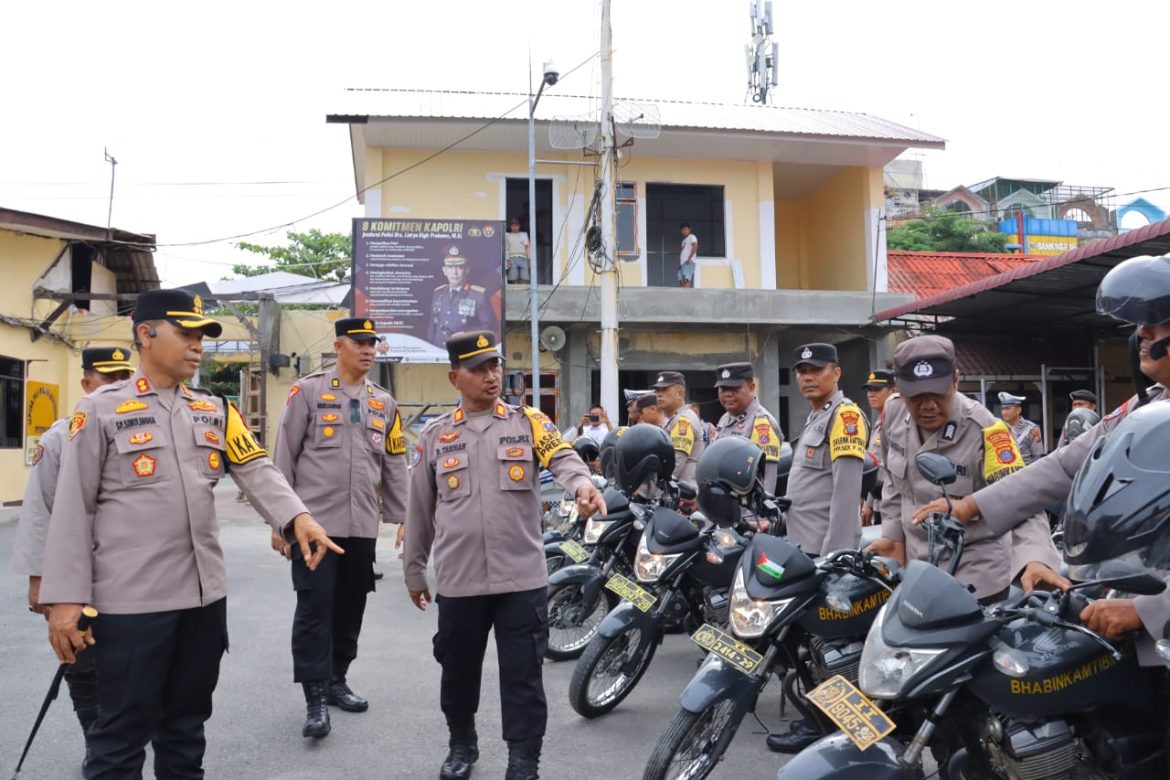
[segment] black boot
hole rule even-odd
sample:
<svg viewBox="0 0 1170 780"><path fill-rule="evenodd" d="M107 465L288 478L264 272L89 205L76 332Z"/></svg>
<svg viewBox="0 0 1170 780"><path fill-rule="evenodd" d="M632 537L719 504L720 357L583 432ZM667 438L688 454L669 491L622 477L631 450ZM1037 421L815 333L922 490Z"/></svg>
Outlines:
<svg viewBox="0 0 1170 780"><path fill-rule="evenodd" d="M364 712L368 710L368 701L354 693L347 684L344 678L334 679L329 688L328 703L348 712Z"/></svg>
<svg viewBox="0 0 1170 780"><path fill-rule="evenodd" d="M98 708L94 706L76 709L75 713L81 726L84 735L88 734L89 729L96 720L98 716ZM88 745L88 741L86 738L85 752L82 764L83 772L87 767L91 758L91 750Z"/></svg>
<svg viewBox="0 0 1170 780"><path fill-rule="evenodd" d="M469 727L449 727L449 751L440 770L440 780L466 780L471 776L472 766L479 758L477 733L473 724Z"/></svg>
<svg viewBox="0 0 1170 780"><path fill-rule="evenodd" d="M527 740L508 741L509 752L505 780L539 780L538 774L542 743L542 737L538 737Z"/></svg>
<svg viewBox="0 0 1170 780"><path fill-rule="evenodd" d="M813 724L804 719L799 719L791 723L788 733L782 734L778 733L769 735L766 740L767 747L774 752L789 754L795 754L817 741L822 735L821 731Z"/></svg>
<svg viewBox="0 0 1170 780"><path fill-rule="evenodd" d="M328 710L328 683L324 680L316 680L302 683L305 696L307 713L302 733L303 737L321 738L327 736L331 730L330 718Z"/></svg>

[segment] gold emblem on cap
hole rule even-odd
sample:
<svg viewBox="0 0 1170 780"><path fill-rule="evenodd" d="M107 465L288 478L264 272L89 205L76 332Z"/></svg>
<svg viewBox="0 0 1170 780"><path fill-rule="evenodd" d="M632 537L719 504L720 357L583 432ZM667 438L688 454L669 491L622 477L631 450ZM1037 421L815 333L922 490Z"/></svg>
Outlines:
<svg viewBox="0 0 1170 780"><path fill-rule="evenodd" d="M193 301L193 307L194 313L200 316L203 316L203 305L202 300L200 295L195 295Z"/></svg>
<svg viewBox="0 0 1170 780"><path fill-rule="evenodd" d="M867 380L871 382L876 380L876 375L874 372L870 372L870 373Z"/></svg>
<svg viewBox="0 0 1170 780"><path fill-rule="evenodd" d="M485 348L489 346L489 342L485 336L481 335L477 340L476 345L479 348Z"/></svg>
<svg viewBox="0 0 1170 780"><path fill-rule="evenodd" d="M124 353L119 349L115 349L112 355L113 360L117 360L120 361L125 359Z"/></svg>
<svg viewBox="0 0 1170 780"><path fill-rule="evenodd" d="M368 330L372 330L373 329L373 325L371 321L369 320L365 320L363 324L364 329Z"/></svg>

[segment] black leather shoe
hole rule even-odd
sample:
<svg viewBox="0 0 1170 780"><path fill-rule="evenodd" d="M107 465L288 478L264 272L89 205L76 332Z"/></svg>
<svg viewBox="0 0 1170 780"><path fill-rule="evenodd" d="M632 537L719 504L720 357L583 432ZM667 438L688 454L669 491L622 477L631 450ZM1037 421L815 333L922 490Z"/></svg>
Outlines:
<svg viewBox="0 0 1170 780"><path fill-rule="evenodd" d="M356 713L368 710L369 704L367 700L355 694L348 686L345 681L335 681L330 685L328 695L328 703L338 707L343 711Z"/></svg>
<svg viewBox="0 0 1170 780"><path fill-rule="evenodd" d="M542 738L538 737L532 739L508 742L509 752L505 780L539 780L538 771L542 745Z"/></svg>
<svg viewBox="0 0 1170 780"><path fill-rule="evenodd" d="M813 726L803 719L799 719L792 723L788 732L783 734L770 734L766 740L767 747L774 752L789 754L798 753L821 738L822 734L820 730Z"/></svg>
<svg viewBox="0 0 1170 780"><path fill-rule="evenodd" d="M477 734L474 727L467 729L450 729L449 752L440 770L440 780L466 780L471 777L472 765L478 760Z"/></svg>
<svg viewBox="0 0 1170 780"><path fill-rule="evenodd" d="M303 682L306 704L306 717L302 733L303 737L322 738L328 735L331 730L330 718L328 710L328 682L324 680Z"/></svg>

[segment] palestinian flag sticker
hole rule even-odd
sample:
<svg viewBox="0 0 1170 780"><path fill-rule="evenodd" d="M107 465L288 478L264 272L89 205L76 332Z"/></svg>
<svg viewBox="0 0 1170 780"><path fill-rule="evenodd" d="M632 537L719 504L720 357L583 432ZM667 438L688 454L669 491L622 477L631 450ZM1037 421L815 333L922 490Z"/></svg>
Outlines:
<svg viewBox="0 0 1170 780"><path fill-rule="evenodd" d="M777 580L781 579L785 571L784 567L772 561L762 552L756 562L756 568Z"/></svg>

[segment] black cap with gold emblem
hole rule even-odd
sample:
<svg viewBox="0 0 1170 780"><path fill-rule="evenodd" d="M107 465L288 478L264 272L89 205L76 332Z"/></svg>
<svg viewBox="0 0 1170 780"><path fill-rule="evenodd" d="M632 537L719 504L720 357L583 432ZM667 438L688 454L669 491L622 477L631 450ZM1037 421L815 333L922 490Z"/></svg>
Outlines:
<svg viewBox="0 0 1170 780"><path fill-rule="evenodd" d="M716 368L715 388L727 387L731 388L738 387L755 378L751 362L739 362L721 365Z"/></svg>
<svg viewBox="0 0 1170 780"><path fill-rule="evenodd" d="M129 362L129 350L118 347L94 347L83 349L82 354L82 367L83 371L108 374L126 371L133 372L133 367Z"/></svg>
<svg viewBox="0 0 1170 780"><path fill-rule="evenodd" d="M215 338L222 334L222 326L215 320L204 316L202 298L180 289L156 289L141 293L137 299L133 315L134 323L155 320L168 320L182 328L201 329L205 335Z"/></svg>
<svg viewBox="0 0 1170 780"><path fill-rule="evenodd" d="M473 368L489 360L501 358L494 332L488 331L457 332L445 342L450 362L468 368Z"/></svg>
<svg viewBox="0 0 1170 780"><path fill-rule="evenodd" d="M895 382L894 372L890 370L880 369L875 369L869 373L867 381L862 385L863 389L879 389L893 386Z"/></svg>
<svg viewBox="0 0 1170 780"><path fill-rule="evenodd" d="M378 339L376 324L371 318L343 318L335 321L335 336L340 337L345 336L357 341L374 341Z"/></svg>

